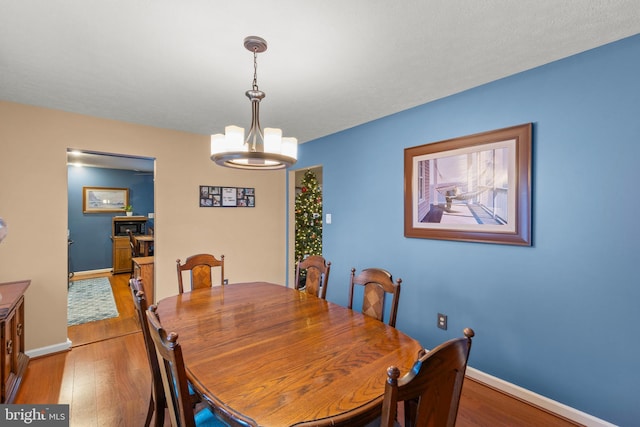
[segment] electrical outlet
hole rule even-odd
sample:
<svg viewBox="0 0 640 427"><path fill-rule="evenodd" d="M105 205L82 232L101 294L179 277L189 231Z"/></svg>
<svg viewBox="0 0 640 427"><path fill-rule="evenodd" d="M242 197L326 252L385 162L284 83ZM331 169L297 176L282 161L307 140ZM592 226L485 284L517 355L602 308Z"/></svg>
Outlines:
<svg viewBox="0 0 640 427"><path fill-rule="evenodd" d="M437 315L437 324L438 328L445 330L447 330L447 315L439 313Z"/></svg>
<svg viewBox="0 0 640 427"><path fill-rule="evenodd" d="M228 279L224 279L223 283L224 285L228 285L229 283Z"/></svg>

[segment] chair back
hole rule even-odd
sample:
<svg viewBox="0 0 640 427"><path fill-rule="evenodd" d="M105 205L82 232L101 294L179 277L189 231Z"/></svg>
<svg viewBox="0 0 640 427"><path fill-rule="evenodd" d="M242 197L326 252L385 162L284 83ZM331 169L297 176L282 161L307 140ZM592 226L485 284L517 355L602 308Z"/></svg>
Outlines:
<svg viewBox="0 0 640 427"><path fill-rule="evenodd" d="M178 336L175 332L167 333L162 326L156 312L156 305L151 305L146 312L146 316L148 321L150 334L155 346L156 351L159 357L159 365L165 375L162 376L164 387L170 394L172 405L168 405L169 409L174 412L175 418L178 425L182 427L195 427L194 412L189 395L188 385L185 367L181 348L178 342Z"/></svg>
<svg viewBox="0 0 640 427"><path fill-rule="evenodd" d="M387 323L391 326L395 327L401 287L402 279L398 279L394 282L392 276L388 271L377 268L369 268L362 270L357 276L355 273L356 269L352 267L351 274L350 291L348 308L353 309L354 291L355 285L363 286L364 290L362 306L361 310L363 314L373 317L384 322L385 304L386 295L390 294L392 299L389 318Z"/></svg>
<svg viewBox="0 0 640 427"><path fill-rule="evenodd" d="M151 373L152 391L148 414L145 426L149 426L152 415L155 411L155 427L161 427L164 423L164 409L166 406L166 402L160 369L154 342L151 337L147 319L146 317L147 305L146 298L144 294L141 279L130 279L130 286L136 311L141 328Z"/></svg>
<svg viewBox="0 0 640 427"><path fill-rule="evenodd" d="M130 229L126 231L129 237L130 246L132 255L132 258L139 257L139 245Z"/></svg>
<svg viewBox="0 0 640 427"><path fill-rule="evenodd" d="M327 285L330 272L331 262L327 262L322 256L312 255L298 262L296 269L295 288L299 290L304 289L305 292L310 293L323 299L326 299ZM302 272L306 272L304 288L300 282Z"/></svg>
<svg viewBox="0 0 640 427"><path fill-rule="evenodd" d="M183 271L190 271L191 290L213 286L213 268L220 267L221 276L220 277L220 284L224 285L224 254L219 261L215 256L208 254L197 254L187 258L183 265L180 259L176 260L178 280L179 293L184 293L183 282Z"/></svg>
<svg viewBox="0 0 640 427"><path fill-rule="evenodd" d="M405 416L405 427L424 427L431 426L454 427L468 359L474 333L472 329L464 328L464 337L450 340L427 352L422 351L412 369L401 378L399 369L394 366L388 368L382 411L381 427L392 427L396 419L398 402L404 400Z"/></svg>

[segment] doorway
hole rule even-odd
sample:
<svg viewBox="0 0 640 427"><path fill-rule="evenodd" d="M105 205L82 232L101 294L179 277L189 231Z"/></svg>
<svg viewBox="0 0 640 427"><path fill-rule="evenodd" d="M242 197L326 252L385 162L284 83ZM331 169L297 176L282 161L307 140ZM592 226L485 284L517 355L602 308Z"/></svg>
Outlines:
<svg viewBox="0 0 640 427"><path fill-rule="evenodd" d="M93 319L85 323L68 326L68 336L72 341L74 347L95 340L109 338L134 331L137 327L133 310L125 303L132 299L127 287L130 273L114 274L113 217L125 217L124 205L132 205L134 218L144 218L147 227L154 225L155 212L155 159L128 155L67 149L68 221L68 261L69 288L73 286L78 280L102 278L110 282L105 286L110 287L117 310L117 318ZM119 201L113 208L104 209L94 209L90 207L87 192L92 196L101 194L102 188L117 195L126 194L126 200ZM73 296L77 307L78 291L68 294Z"/></svg>
<svg viewBox="0 0 640 427"><path fill-rule="evenodd" d="M289 287L294 287L295 275L295 267L299 257L310 251L322 254L322 234L323 220L322 209L323 179L322 175L323 171L321 165L290 171L289 176L289 185L288 198L289 202L288 229L288 255L287 282ZM307 226L302 235L299 231L301 216ZM295 225L298 219L298 226Z"/></svg>

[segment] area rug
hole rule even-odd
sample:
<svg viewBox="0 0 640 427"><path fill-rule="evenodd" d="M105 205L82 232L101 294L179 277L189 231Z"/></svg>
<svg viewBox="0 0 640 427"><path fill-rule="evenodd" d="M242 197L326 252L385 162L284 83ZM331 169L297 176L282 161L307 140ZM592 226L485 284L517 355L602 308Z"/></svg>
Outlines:
<svg viewBox="0 0 640 427"><path fill-rule="evenodd" d="M118 317L119 315L115 302L109 279L105 277L74 281L70 283L68 294L68 326L76 325L111 318Z"/></svg>

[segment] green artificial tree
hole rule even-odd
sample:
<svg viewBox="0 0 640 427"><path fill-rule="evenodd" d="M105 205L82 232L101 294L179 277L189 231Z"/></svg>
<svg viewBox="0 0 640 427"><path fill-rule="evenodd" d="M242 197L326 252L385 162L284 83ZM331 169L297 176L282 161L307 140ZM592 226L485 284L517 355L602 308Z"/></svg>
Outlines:
<svg viewBox="0 0 640 427"><path fill-rule="evenodd" d="M295 198L295 258L297 262L310 255L322 255L322 192L315 175L311 170L307 170L301 182L301 187ZM305 277L301 277L302 283Z"/></svg>

